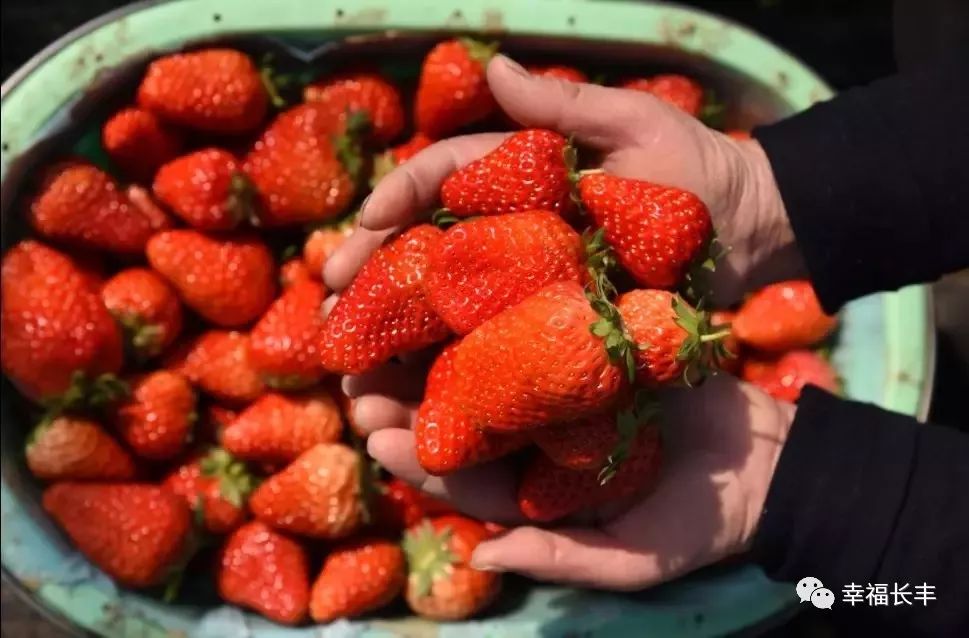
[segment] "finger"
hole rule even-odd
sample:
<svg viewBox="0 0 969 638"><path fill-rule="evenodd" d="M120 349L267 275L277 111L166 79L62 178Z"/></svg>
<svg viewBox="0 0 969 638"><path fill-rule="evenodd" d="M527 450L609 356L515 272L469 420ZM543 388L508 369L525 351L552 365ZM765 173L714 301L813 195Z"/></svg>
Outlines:
<svg viewBox="0 0 969 638"><path fill-rule="evenodd" d="M435 205L441 184L449 174L494 149L509 134L505 133L487 133L458 137L438 142L423 150L383 178L370 196L360 214L360 224L364 229L378 230L406 226L414 221L418 215Z"/></svg>
<svg viewBox="0 0 969 638"><path fill-rule="evenodd" d="M356 274L371 256L386 240L390 236L396 232L397 228L389 228L384 230L376 231L358 227L354 231L327 261L324 267L323 277L328 288L338 292L344 290L351 282Z"/></svg>
<svg viewBox="0 0 969 638"><path fill-rule="evenodd" d="M416 418L416 405L408 403L404 403L395 398L378 394L365 394L353 400L353 421L356 425L358 430L368 435L381 430L392 429L407 429L411 428Z"/></svg>
<svg viewBox="0 0 969 638"><path fill-rule="evenodd" d="M368 394L381 394L389 396L405 401L418 401L423 397L425 381L427 373L427 365L421 361L410 363L388 363L370 372L359 375L349 375L342 378L341 388L347 396L353 398Z"/></svg>
<svg viewBox="0 0 969 638"><path fill-rule="evenodd" d="M321 313L324 319L327 317L335 306L339 299L339 295L335 294L330 294L324 301L321 307Z"/></svg>

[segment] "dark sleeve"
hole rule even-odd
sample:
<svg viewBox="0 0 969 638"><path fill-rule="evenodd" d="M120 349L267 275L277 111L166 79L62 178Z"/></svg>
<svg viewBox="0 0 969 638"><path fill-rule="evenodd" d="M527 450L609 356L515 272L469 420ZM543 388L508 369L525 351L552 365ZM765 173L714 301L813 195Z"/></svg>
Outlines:
<svg viewBox="0 0 969 638"><path fill-rule="evenodd" d="M824 307L831 312L847 301L872 292L896 289L907 284L932 281L942 275L969 266L969 51L959 51L923 70L899 75L845 93L776 124L755 129L754 134L768 155L801 252Z"/></svg>
<svg viewBox="0 0 969 638"><path fill-rule="evenodd" d="M919 423L910 418L864 404L841 400L817 389L806 388L786 443L779 460L752 548L752 556L773 579L795 582L812 575L835 593L834 613L846 624L861 628L890 627L890 635L969 636L969 436L953 430ZM871 607L866 600L854 606L844 601L844 589L850 585L886 584L889 591L906 583L914 594L916 585L932 585L937 601L894 606L891 594L888 607Z"/></svg>

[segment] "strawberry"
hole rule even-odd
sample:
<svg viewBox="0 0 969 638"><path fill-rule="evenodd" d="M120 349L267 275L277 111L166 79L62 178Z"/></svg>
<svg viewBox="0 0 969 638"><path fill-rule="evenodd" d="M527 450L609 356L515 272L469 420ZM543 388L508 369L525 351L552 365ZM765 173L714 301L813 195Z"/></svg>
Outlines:
<svg viewBox="0 0 969 638"><path fill-rule="evenodd" d="M182 136L164 123L151 111L135 107L127 107L113 115L105 124L102 130L102 145L115 164L127 175L136 180L144 182L150 182L158 168L178 155L183 145Z"/></svg>
<svg viewBox="0 0 969 638"><path fill-rule="evenodd" d="M348 118L356 112L362 113L366 118L370 129L369 136L375 144L385 146L400 135L404 127L405 117L400 94L396 87L378 74L369 72L346 73L315 82L305 87L303 95L306 102L319 104L327 112L335 125L335 132L342 132L346 130Z"/></svg>
<svg viewBox="0 0 969 638"><path fill-rule="evenodd" d="M585 73L576 68L565 65L549 65L545 66L539 65L531 65L526 68L531 75L558 79L576 83L588 83L588 78Z"/></svg>
<svg viewBox="0 0 969 638"><path fill-rule="evenodd" d="M318 280L322 279L324 267L327 261L353 232L353 226L349 224L341 224L340 226L320 228L313 231L307 236L303 249L303 259L311 276Z"/></svg>
<svg viewBox="0 0 969 638"><path fill-rule="evenodd" d="M130 268L119 272L106 282L101 289L101 297L105 306L123 328L126 344L139 360L157 356L174 342L182 328L183 316L181 304L175 292L167 282L155 272L146 268Z"/></svg>
<svg viewBox="0 0 969 638"><path fill-rule="evenodd" d="M33 401L42 402L54 399L68 391L77 374L93 377L103 373L116 373L121 369L123 348L121 332L103 304L89 272L83 270L67 256L36 241L27 240L15 245L5 256L2 263L2 303L0 307L0 358L4 372L24 395Z"/></svg>
<svg viewBox="0 0 969 638"><path fill-rule="evenodd" d="M268 386L285 389L299 389L314 384L323 376L324 372L318 351L324 320L321 308L326 296L326 290L323 285L309 279L292 285L273 303L251 331L249 360Z"/></svg>
<svg viewBox="0 0 969 638"><path fill-rule="evenodd" d="M168 206L172 212L192 227L201 230L219 231L234 229L240 222L254 217L256 192L252 184L242 171L238 160L228 151L210 147L176 158L162 166L155 176L152 188L157 199Z"/></svg>
<svg viewBox="0 0 969 638"><path fill-rule="evenodd" d="M171 459L180 453L189 441L196 416L195 410L196 400L195 394L188 380L179 374L164 370L159 370L131 380L131 397L111 410L111 418L123 439L137 456L149 459L162 460Z"/></svg>
<svg viewBox="0 0 969 638"><path fill-rule="evenodd" d="M380 608L391 602L403 589L407 577L405 557L399 545L395 542L373 537L364 537L344 542L333 548L327 557L311 590L310 601L310 615L315 622L330 622L339 618L352 618Z"/></svg>
<svg viewBox="0 0 969 638"><path fill-rule="evenodd" d="M361 466L363 461L357 452L341 443L318 444L302 454L282 471L269 477L252 495L249 502L250 509L257 518L283 531L322 539L338 539L352 534L362 524L364 514L361 499Z"/></svg>
<svg viewBox="0 0 969 638"><path fill-rule="evenodd" d="M591 307L580 284L573 282L559 282L550 285L481 325L463 339L454 353L453 403L465 413L474 425L496 431L518 431L593 415L611 407L625 387L625 370L611 360L602 337L591 334L590 325L599 320L599 316Z"/></svg>
<svg viewBox="0 0 969 638"><path fill-rule="evenodd" d="M531 438L549 460L557 466L577 470L601 469L609 456L621 441L614 410L595 416L564 424L537 429L531 434Z"/></svg>
<svg viewBox="0 0 969 638"><path fill-rule="evenodd" d="M37 197L32 201L28 215L31 225L41 235L57 242L116 253L137 254L143 250L149 238L155 233L170 227L170 220L156 208L148 208L137 205L122 191L111 177L93 165L77 163L59 169L47 182Z"/></svg>
<svg viewBox="0 0 969 638"><path fill-rule="evenodd" d="M252 521L241 526L230 535L222 549L217 575L218 594L227 602L249 608L278 623L296 625L306 617L309 601L309 560L303 547L296 541L272 529L260 521Z"/></svg>
<svg viewBox="0 0 969 638"><path fill-rule="evenodd" d="M457 344L453 344L445 349L436 359L429 373L424 398L420 406L414 430L418 462L429 473L435 475L445 475L470 466L496 459L519 449L529 442L522 434L485 432L473 425L469 420L451 401L451 388L453 381L453 365Z"/></svg>
<svg viewBox="0 0 969 638"><path fill-rule="evenodd" d="M793 280L769 285L749 297L737 312L732 325L733 333L739 341L756 349L772 352L778 352L809 347L823 340L833 332L837 324L836 317L825 314L810 282L805 280Z"/></svg>
<svg viewBox="0 0 969 638"><path fill-rule="evenodd" d="M297 283L317 279L310 271L304 259L296 257L288 260L281 265L279 271L279 281L280 285L284 290Z"/></svg>
<svg viewBox="0 0 969 638"><path fill-rule="evenodd" d="M641 285L653 288L675 288L682 282L690 266L704 251L712 237L712 224L707 208L699 198L687 191L643 181L617 177L602 173L591 173L583 176L577 184L582 203L597 227L603 229L605 239L613 248L619 261Z"/></svg>
<svg viewBox="0 0 969 638"><path fill-rule="evenodd" d="M826 360L815 352L804 350L794 350L773 358L751 357L743 363L742 378L759 387L776 399L793 403L797 401L804 386L811 384L833 393L839 393L839 384L836 372Z"/></svg>
<svg viewBox="0 0 969 638"><path fill-rule="evenodd" d="M446 515L422 523L406 532L403 544L407 559L409 572L405 592L407 602L411 609L421 616L435 620L452 621L468 618L482 611L498 597L502 580L499 573L472 569L469 564L473 550L478 544L492 536L480 522L460 515Z"/></svg>
<svg viewBox="0 0 969 638"><path fill-rule="evenodd" d="M447 40L436 45L425 57L421 69L416 96L415 113L417 130L434 139L440 139L451 134L460 128L486 118L496 109L496 103L488 87L485 71L488 63L497 50L497 44L485 44L466 38Z"/></svg>
<svg viewBox="0 0 969 638"><path fill-rule="evenodd" d="M441 185L440 197L445 209L458 216L496 215L534 210L546 210L565 215L573 210L571 174L575 163L574 150L564 137L555 132L539 129L527 129L512 134L493 151L449 175Z"/></svg>
<svg viewBox="0 0 969 638"><path fill-rule="evenodd" d="M137 98L139 106L156 113L165 119L180 125L201 131L222 134L246 133L257 127L265 115L268 107L268 95L259 72L248 56L241 52L229 49L212 48L190 52L167 55L156 59L150 64L138 89Z"/></svg>
<svg viewBox="0 0 969 638"><path fill-rule="evenodd" d="M159 585L175 573L187 557L191 547L191 518L189 510L181 498L158 486L138 484L105 484L65 482L56 484L46 489L42 497L43 508L67 534L77 549L107 574L124 586L139 588Z"/></svg>
<svg viewBox="0 0 969 638"><path fill-rule="evenodd" d="M532 211L466 220L448 229L431 252L424 284L425 295L431 308L458 334L466 334L488 319L551 283L558 281L583 282L586 274L585 251L580 236L555 213L544 211Z"/></svg>
<svg viewBox="0 0 969 638"><path fill-rule="evenodd" d="M678 74L665 74L646 79L633 79L622 84L622 88L647 92L664 101L695 117L699 116L703 108L704 96L703 88L693 79Z"/></svg>
<svg viewBox="0 0 969 638"><path fill-rule="evenodd" d="M31 434L26 445L26 458L28 467L33 475L41 480L81 480L120 481L134 479L135 467L129 454L95 422L81 418L63 416L41 424Z"/></svg>
<svg viewBox="0 0 969 638"><path fill-rule="evenodd" d="M543 522L549 522L585 509L624 499L652 488L659 477L661 448L659 428L648 426L640 429L627 456L612 478L603 484L598 468L576 470L558 466L546 455L538 455L526 469L519 485L518 498L519 508L528 519Z"/></svg>
<svg viewBox="0 0 969 638"><path fill-rule="evenodd" d="M256 236L246 235L211 237L194 230L174 230L156 234L147 244L147 256L151 266L174 286L184 303L209 321L223 327L241 326L258 318L267 308L274 297L276 285L274 260L267 246Z"/></svg>
<svg viewBox="0 0 969 638"><path fill-rule="evenodd" d="M206 454L196 455L170 473L163 482L164 487L183 498L191 509L201 513L204 528L212 534L225 534L239 527L246 519L245 502L255 485L254 478L243 463L235 459L225 450L214 448Z"/></svg>
<svg viewBox="0 0 969 638"><path fill-rule="evenodd" d="M258 374L249 361L249 337L246 333L222 331L209 331L184 346L167 361L165 366L187 377L192 384L216 398L234 404L252 402L265 392L266 388Z"/></svg>
<svg viewBox="0 0 969 638"><path fill-rule="evenodd" d="M397 533L418 524L423 518L453 513L453 509L448 503L430 496L398 478L394 477L379 485L378 494L375 505L375 517L381 527Z"/></svg>
<svg viewBox="0 0 969 638"><path fill-rule="evenodd" d="M373 161L373 174L371 178L371 186L375 186L380 180L398 166L406 162L419 152L434 143L433 139L420 132L416 132L408 141L394 147L390 148L376 156Z"/></svg>
<svg viewBox="0 0 969 638"><path fill-rule="evenodd" d="M347 133L333 135L331 115L318 104L303 104L280 114L264 132L245 158L244 169L261 195L258 223L266 227L291 225L328 220L338 216L346 210L356 194L356 182L362 169L360 153L356 142L359 126L356 119L347 123Z"/></svg>
<svg viewBox="0 0 969 638"><path fill-rule="evenodd" d="M735 375L741 368L743 355L741 345L732 332L732 323L736 314L732 311L721 310L710 313L710 323L712 331L719 332L726 330L731 331L724 338L722 342L722 348L724 355L716 364L723 370Z"/></svg>
<svg viewBox="0 0 969 638"><path fill-rule="evenodd" d="M443 232L427 224L411 228L375 252L340 297L324 324L320 350L324 369L341 374L360 374L376 367L396 355L420 349L445 338L448 333L447 325L428 307L423 290L423 281L431 254Z"/></svg>
<svg viewBox="0 0 969 638"><path fill-rule="evenodd" d="M223 430L221 438L223 446L234 455L245 460L272 463L288 463L296 459L299 455L320 443L333 443L339 441L343 427L339 409L331 394L326 390L319 389L300 395L265 394L243 411Z"/></svg>

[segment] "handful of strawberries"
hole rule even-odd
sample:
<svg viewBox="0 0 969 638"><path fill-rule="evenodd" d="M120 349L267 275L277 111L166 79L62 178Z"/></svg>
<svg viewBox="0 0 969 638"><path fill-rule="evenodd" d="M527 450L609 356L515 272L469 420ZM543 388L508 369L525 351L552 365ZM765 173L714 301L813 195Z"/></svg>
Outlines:
<svg viewBox="0 0 969 638"><path fill-rule="evenodd" d="M733 356L745 350L744 376L791 400L801 386L775 370L786 366L805 371L804 354L770 355L814 346L834 329L804 281L755 295L733 316L713 315L679 295L709 253L714 233L706 205L689 191L578 169L577 149L558 132L518 130L493 152L447 177L439 193L444 214L406 229L375 252L325 317L322 266L352 231L352 211L368 184L443 136L500 115L483 77L494 47L464 39L442 42L428 54L415 92L413 138L394 147L407 123L400 88L372 70L340 73L305 86L302 103L274 113L265 75L244 52L211 48L161 57L149 65L133 104L112 116L103 127L103 145L127 185L88 161L70 158L44 169L24 210L37 238L20 241L2 259L2 370L29 402L37 424L26 440L26 466L47 484L42 505L82 553L124 586L174 591L182 571L211 568L221 597L281 623L323 622L370 613L402 595L413 611L432 619L457 620L479 613L499 595L501 576L469 567L472 550L497 530L376 471L347 422L347 400L335 391L334 375L364 373L412 351L437 348L414 430L419 464L440 476L513 454L524 465L517 499L524 517L544 523L649 491L660 475L662 440L655 392L665 386L694 383L714 368L738 366ZM636 85L697 115L703 91L693 80L663 76ZM570 67L547 67L532 73L572 79L585 77ZM297 236L297 251L279 250ZM311 558L325 547L321 566Z"/></svg>

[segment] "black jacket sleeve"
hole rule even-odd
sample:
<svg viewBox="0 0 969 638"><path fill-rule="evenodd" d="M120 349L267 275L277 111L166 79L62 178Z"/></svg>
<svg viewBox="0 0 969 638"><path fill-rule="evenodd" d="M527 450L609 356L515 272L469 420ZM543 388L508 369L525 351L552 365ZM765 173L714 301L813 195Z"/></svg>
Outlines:
<svg viewBox="0 0 969 638"><path fill-rule="evenodd" d="M843 401L814 388L806 388L775 472L752 548L752 556L772 578L794 582L811 575L835 593L834 612L842 623L863 630L879 628L889 631L879 635L969 636L969 437L952 430L930 425L868 405ZM870 606L867 600L853 606L845 600L845 588L856 584L864 594L868 585L887 584L888 606ZM936 599L923 603L910 596L913 605L895 605L892 590L905 584L913 595L917 586L931 585Z"/></svg>

